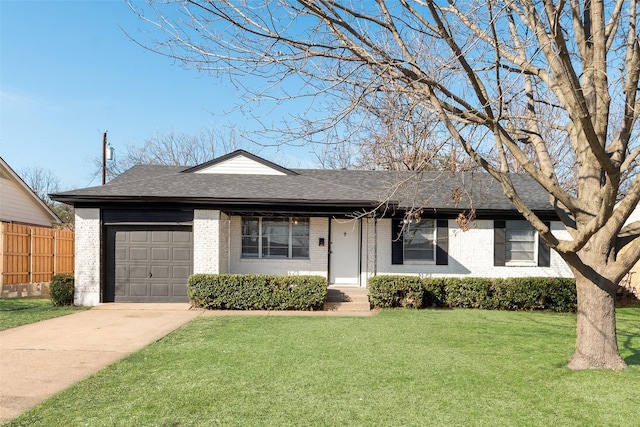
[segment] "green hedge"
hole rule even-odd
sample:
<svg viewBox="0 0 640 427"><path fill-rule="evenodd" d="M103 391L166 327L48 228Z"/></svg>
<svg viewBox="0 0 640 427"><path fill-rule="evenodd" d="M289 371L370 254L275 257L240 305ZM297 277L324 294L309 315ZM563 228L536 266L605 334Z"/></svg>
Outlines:
<svg viewBox="0 0 640 427"><path fill-rule="evenodd" d="M74 301L74 276L69 273L54 275L50 282L50 300L54 306L58 306L73 305Z"/></svg>
<svg viewBox="0 0 640 427"><path fill-rule="evenodd" d="M539 277L523 278L429 278L423 279L413 276L376 276L368 281L370 303L375 307L408 307L415 308L438 307L455 307L512 310L550 310L560 312L576 311L576 296L575 279Z"/></svg>
<svg viewBox="0 0 640 427"><path fill-rule="evenodd" d="M327 297L327 279L320 276L293 276L222 274L196 274L191 276L188 281L188 296L194 306L209 309L248 310L321 310Z"/></svg>

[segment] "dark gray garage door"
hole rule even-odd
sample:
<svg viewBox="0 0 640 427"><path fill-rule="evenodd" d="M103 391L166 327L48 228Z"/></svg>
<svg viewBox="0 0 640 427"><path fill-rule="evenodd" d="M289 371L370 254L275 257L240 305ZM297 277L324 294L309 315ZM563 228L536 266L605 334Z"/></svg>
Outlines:
<svg viewBox="0 0 640 427"><path fill-rule="evenodd" d="M107 302L188 302L187 291L187 281L193 270L193 244L191 226L109 226L106 233L106 281L103 300Z"/></svg>

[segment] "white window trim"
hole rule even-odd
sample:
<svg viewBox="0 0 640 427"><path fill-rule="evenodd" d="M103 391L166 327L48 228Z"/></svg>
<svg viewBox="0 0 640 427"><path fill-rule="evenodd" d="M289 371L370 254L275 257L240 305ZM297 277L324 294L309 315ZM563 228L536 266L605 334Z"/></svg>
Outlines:
<svg viewBox="0 0 640 427"><path fill-rule="evenodd" d="M311 221L305 217L273 217L275 218L288 220L288 251L287 256L263 256L263 240L262 227L263 217L246 216L248 217L241 217L241 237L240 235L241 242L240 247L241 259L246 260L269 260L273 261L282 260L289 260L293 261L298 260L310 260L310 233ZM306 220L308 225L308 233L307 238L309 246L307 251L309 255L305 257L293 257L293 222L294 218L301 218ZM246 218L249 219L258 219L258 252L257 256L245 256L242 250L242 240L245 236L242 232L242 224ZM271 219L269 216L267 219Z"/></svg>
<svg viewBox="0 0 640 427"><path fill-rule="evenodd" d="M505 266L510 267L538 267L538 252L539 238L537 230L536 231L534 227L533 245L534 243L533 259L529 261L520 260L518 261L505 261ZM508 240L505 238L505 247L508 243ZM505 249L505 258L508 254L506 252L506 246ZM524 219L522 222L526 222ZM505 236L506 234L506 228L505 230Z"/></svg>
<svg viewBox="0 0 640 427"><path fill-rule="evenodd" d="M422 218L426 221L432 221L433 223L432 241L433 251L433 259L408 259L405 252L406 246L405 247L406 239L405 235L409 230L403 232L403 265L436 265L436 253L437 249L436 245L437 227L437 220L430 218ZM410 226L411 223L407 225Z"/></svg>

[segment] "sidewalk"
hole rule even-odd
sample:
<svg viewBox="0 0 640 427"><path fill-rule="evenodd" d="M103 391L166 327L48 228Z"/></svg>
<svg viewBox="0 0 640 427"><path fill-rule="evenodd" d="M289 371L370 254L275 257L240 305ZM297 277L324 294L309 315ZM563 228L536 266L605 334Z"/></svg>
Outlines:
<svg viewBox="0 0 640 427"><path fill-rule="evenodd" d="M133 352L154 342L202 314L203 310L189 310L189 304L149 304L125 305L111 304L95 307L90 310L19 327L0 332L0 423L4 423L48 398Z"/></svg>

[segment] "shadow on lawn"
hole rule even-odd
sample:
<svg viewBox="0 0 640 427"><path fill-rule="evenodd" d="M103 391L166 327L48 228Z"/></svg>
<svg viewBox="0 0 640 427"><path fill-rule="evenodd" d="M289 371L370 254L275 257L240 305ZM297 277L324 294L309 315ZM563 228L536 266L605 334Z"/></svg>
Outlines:
<svg viewBox="0 0 640 427"><path fill-rule="evenodd" d="M624 359L627 365L640 365L640 349L634 348L631 342L632 339L638 337L636 335L629 333L618 333L619 337L623 338L622 348L620 348L621 352L624 351L628 351L632 353L632 354Z"/></svg>

